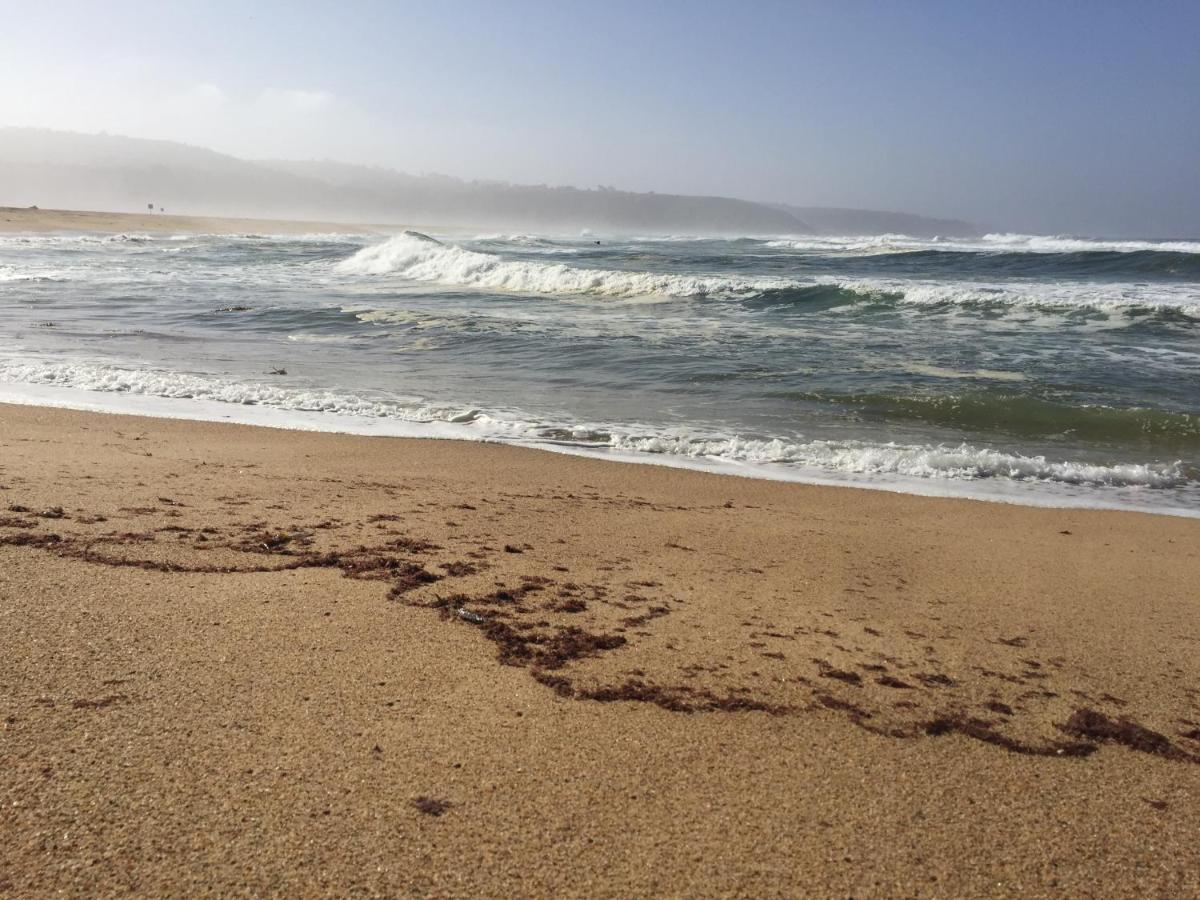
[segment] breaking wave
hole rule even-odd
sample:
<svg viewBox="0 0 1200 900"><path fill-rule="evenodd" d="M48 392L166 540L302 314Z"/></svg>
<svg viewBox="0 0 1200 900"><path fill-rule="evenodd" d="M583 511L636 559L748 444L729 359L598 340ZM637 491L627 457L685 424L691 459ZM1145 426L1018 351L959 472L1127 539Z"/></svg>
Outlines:
<svg viewBox="0 0 1200 900"><path fill-rule="evenodd" d="M1045 236L1014 233L991 233L983 236L982 242L985 246L1039 253L1104 252L1154 252L1200 254L1200 241L1165 241L1088 239L1068 236Z"/></svg>
<svg viewBox="0 0 1200 900"><path fill-rule="evenodd" d="M766 247L845 263L855 261L874 269L898 266L911 272L922 271L930 274L991 273L1014 276L1028 276L1118 279L1158 278L1194 280L1200 273L1200 241L1106 241L1076 238L1023 235L989 235L977 240L915 238L903 235L891 234L865 237L812 238L765 241Z"/></svg>
<svg viewBox="0 0 1200 900"><path fill-rule="evenodd" d="M990 233L976 239L935 237L927 238L893 233L877 235L816 236L769 240L765 242L767 247L803 251L836 251L878 253L934 251L955 252L1006 252L1035 254L1118 253L1200 254L1200 241L1109 240L1013 233Z"/></svg>
<svg viewBox="0 0 1200 900"><path fill-rule="evenodd" d="M839 305L862 302L891 303L924 307L950 306L980 309L1024 308L1054 311L1088 310L1104 313L1159 313L1200 320L1200 300L1190 285L1058 281L920 281L823 276L801 279L776 277L764 278L594 269L537 261L517 260L447 244L415 232L407 232L362 250L335 265L340 274L395 277L417 282L534 294L561 295L590 295L622 298L705 299L763 302L775 306Z"/></svg>
<svg viewBox="0 0 1200 900"><path fill-rule="evenodd" d="M1183 485L1187 480L1180 464L1160 465L1134 464L1102 465L1071 461L1053 462L1042 456L1025 456L962 444L957 446L926 446L854 441L818 441L791 443L780 440L747 440L736 438L701 440L684 437L614 437L611 444L618 449L701 458L722 458L740 462L786 464L839 473L962 480L997 479L1052 482L1070 485L1167 488Z"/></svg>
<svg viewBox="0 0 1200 900"><path fill-rule="evenodd" d="M1076 282L971 282L907 281L876 279L842 279L823 277L821 281L855 293L862 299L922 307L959 307L968 309L1001 310L1016 308L1053 312L1090 311L1107 314L1157 314L1189 320L1200 320L1200 299L1192 286Z"/></svg>
<svg viewBox="0 0 1200 900"><path fill-rule="evenodd" d="M623 298L646 297L687 298L727 298L750 297L769 291L786 289L799 283L783 279L744 279L716 276L671 274L581 268L558 264L512 260L443 243L416 232L405 232L382 243L365 248L337 265L339 273L355 275L391 275L414 281L500 290L520 293L602 295Z"/></svg>

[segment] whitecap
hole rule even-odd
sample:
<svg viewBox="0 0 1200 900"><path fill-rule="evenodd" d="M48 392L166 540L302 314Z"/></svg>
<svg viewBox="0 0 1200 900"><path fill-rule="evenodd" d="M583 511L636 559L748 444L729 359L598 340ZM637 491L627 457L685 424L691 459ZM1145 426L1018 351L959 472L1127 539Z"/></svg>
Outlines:
<svg viewBox="0 0 1200 900"><path fill-rule="evenodd" d="M365 248L337 265L337 271L351 275L390 275L409 280L508 291L519 293L603 295L621 298L657 297L670 298L731 298L753 296L766 291L785 289L802 283L783 279L746 279L707 275L672 274L580 268L560 264L507 260L496 255L468 250L454 245L437 243L407 231L382 243Z"/></svg>

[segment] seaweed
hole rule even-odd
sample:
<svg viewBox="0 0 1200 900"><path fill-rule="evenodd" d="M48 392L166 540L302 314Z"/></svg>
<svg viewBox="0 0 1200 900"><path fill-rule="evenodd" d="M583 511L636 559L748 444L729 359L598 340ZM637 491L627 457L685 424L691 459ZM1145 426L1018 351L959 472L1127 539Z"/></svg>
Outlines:
<svg viewBox="0 0 1200 900"><path fill-rule="evenodd" d="M422 795L412 799L411 805L420 812L426 815L437 817L441 816L451 808L453 804L448 800Z"/></svg>
<svg viewBox="0 0 1200 900"><path fill-rule="evenodd" d="M1200 762L1200 758L1177 748L1167 736L1152 730L1129 718L1113 719L1098 711L1088 708L1081 708L1076 710L1060 728L1065 733L1095 741L1116 743L1137 751L1161 756L1172 759Z"/></svg>

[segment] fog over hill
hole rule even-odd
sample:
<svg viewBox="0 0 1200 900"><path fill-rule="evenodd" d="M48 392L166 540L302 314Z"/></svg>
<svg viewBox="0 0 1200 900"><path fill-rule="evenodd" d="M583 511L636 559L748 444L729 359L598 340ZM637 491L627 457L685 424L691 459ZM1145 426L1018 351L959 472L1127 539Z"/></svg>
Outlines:
<svg viewBox="0 0 1200 900"><path fill-rule="evenodd" d="M0 205L141 212L151 203L172 213L184 214L406 224L456 225L533 230L752 235L760 234L853 233L967 234L979 230L970 224L895 213L791 207L730 198L630 192L604 187L594 189L463 180L441 175L411 175L387 169L326 161L251 161L175 142L35 129L0 128Z"/></svg>
<svg viewBox="0 0 1200 900"><path fill-rule="evenodd" d="M809 232L809 227L787 211L762 204L731 198L628 192L606 187L588 190L569 187L462 180L442 175L415 176L388 169L332 162L266 161L259 165L320 185L322 190L334 190L341 196L351 199L367 218L394 217L399 210L408 222L466 224L500 228L557 229L657 233L777 234Z"/></svg>
<svg viewBox="0 0 1200 900"><path fill-rule="evenodd" d="M908 213L826 207L800 207L784 204L771 204L806 222L816 233L826 235L856 235L899 234L928 238L939 236L967 237L980 235L986 230L979 225L961 220L933 218Z"/></svg>

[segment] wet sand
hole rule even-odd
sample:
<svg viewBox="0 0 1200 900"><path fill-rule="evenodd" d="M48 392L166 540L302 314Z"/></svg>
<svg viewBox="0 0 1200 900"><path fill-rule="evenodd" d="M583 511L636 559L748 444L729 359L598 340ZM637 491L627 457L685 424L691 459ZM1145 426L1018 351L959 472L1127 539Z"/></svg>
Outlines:
<svg viewBox="0 0 1200 900"><path fill-rule="evenodd" d="M1200 521L1124 512L1042 509L778 483L584 459L504 446L318 434L0 405L0 894L434 894L438 895L685 894L909 896L1196 895L1200 883L1195 843L1200 771Z"/></svg>

